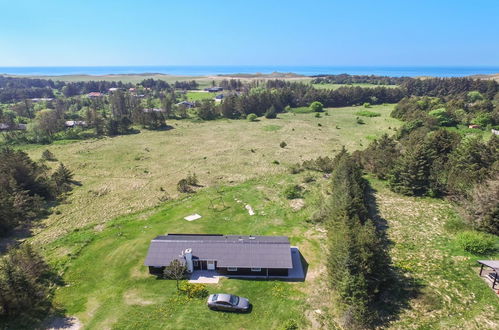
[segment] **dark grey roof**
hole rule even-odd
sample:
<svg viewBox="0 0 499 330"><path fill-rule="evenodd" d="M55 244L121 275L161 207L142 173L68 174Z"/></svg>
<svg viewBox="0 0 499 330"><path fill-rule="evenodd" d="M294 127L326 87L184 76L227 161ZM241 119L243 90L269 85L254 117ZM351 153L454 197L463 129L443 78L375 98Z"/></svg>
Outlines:
<svg viewBox="0 0 499 330"><path fill-rule="evenodd" d="M188 248L192 249L193 258L205 260L217 260L217 267L263 268L292 268L292 263L289 239L284 236L268 236L208 235L176 234L171 234L164 236L159 236L152 240L145 263L146 266L162 267L168 265L173 259L183 259L182 252Z"/></svg>

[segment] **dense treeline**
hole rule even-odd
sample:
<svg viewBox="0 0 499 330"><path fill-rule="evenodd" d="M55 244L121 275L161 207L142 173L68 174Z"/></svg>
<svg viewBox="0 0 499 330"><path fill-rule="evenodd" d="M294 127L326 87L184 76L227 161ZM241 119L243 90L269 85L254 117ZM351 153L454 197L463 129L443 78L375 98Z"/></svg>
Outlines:
<svg viewBox="0 0 499 330"><path fill-rule="evenodd" d="M393 116L406 121L421 120L428 123L450 126L457 124L497 125L499 121L498 108L492 105L499 86L494 82L462 78L442 79L438 78L421 80L411 78L402 82L398 88L388 88L381 86L369 88L353 87L343 87L336 89L316 89L312 85L275 79L245 83L235 79L223 80L222 84L227 88L220 103L207 100L192 102L180 102L186 100L184 89L197 88L196 81L176 82L173 86L161 80L147 79L136 85L108 82L79 82L73 83L47 82L47 86L59 87L64 96L54 100L34 103L26 99L8 106L0 107L0 123L15 125L29 123L28 132L11 132L5 135L4 143L47 143L59 139L83 139L96 136L126 134L133 132L132 125L140 125L146 129L166 128L166 120L170 118L182 119L194 116L206 121L219 118L244 119L250 115L274 118L288 107L299 107L308 106L314 102L319 102L326 107L338 107L365 104L399 103ZM110 87L117 90L93 97L70 97L91 91L108 91ZM436 95L445 94L442 98L430 97L414 98L413 94L421 93ZM20 80L19 86L39 88L47 87L30 87L30 79L10 78ZM64 124L68 119L81 122L67 129ZM39 80L33 80L33 86L41 86Z"/></svg>
<svg viewBox="0 0 499 330"><path fill-rule="evenodd" d="M467 135L461 134L446 127L460 123L478 122L483 126L498 124L497 105L478 92L467 92L463 100L458 97L446 102L439 98L417 97L403 99L396 107L392 116L407 121L393 138L385 135L372 143L364 151L355 153L356 157L365 169L382 179L387 179L392 190L406 195L423 196L445 196L463 205L465 215L476 228L499 234L499 197L496 190L499 171L499 136L493 135L486 141L479 135ZM456 104L464 107L456 107Z"/></svg>
<svg viewBox="0 0 499 330"><path fill-rule="evenodd" d="M15 328L22 326L28 328L32 328L32 326L45 318L52 305L51 301L55 287L59 281L54 272L38 253L27 242L18 248L11 248L0 260L0 318L6 329L11 328L7 325L10 320L15 324Z"/></svg>
<svg viewBox="0 0 499 330"><path fill-rule="evenodd" d="M29 158L27 154L21 151L16 151L8 148L0 149L0 236L6 235L11 230L20 225L27 225L46 211L47 207L47 202L55 200L65 193L71 190L73 175L70 170L61 163L54 171L50 171L47 165L42 162L35 162Z"/></svg>
<svg viewBox="0 0 499 330"><path fill-rule="evenodd" d="M366 194L367 182L362 176L360 168L355 161L344 149L334 160L334 168L330 183L331 193L325 205L328 230L328 246L329 252L327 265L330 279L329 283L336 297L335 302L340 314L340 321L343 327L356 329L371 327L378 318L375 306L381 294L386 289L389 278L390 260L381 236L369 215Z"/></svg>
<svg viewBox="0 0 499 330"><path fill-rule="evenodd" d="M359 75L339 74L337 75L316 75L312 81L313 84L351 84L362 83L380 85L398 85L406 81L414 79L409 77L390 77L386 76L366 75Z"/></svg>

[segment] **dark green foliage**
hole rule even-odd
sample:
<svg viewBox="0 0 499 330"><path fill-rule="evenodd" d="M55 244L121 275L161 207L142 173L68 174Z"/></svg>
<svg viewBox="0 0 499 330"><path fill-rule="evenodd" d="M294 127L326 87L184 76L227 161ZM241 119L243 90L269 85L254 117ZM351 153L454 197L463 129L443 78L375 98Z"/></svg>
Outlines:
<svg viewBox="0 0 499 330"><path fill-rule="evenodd" d="M65 166L59 167L50 177L48 168L41 163L36 163L31 160L26 153L6 148L0 151L0 236L4 235L18 225L26 225L42 214L45 208L45 202L53 200L61 193L71 190L72 174Z"/></svg>
<svg viewBox="0 0 499 330"><path fill-rule="evenodd" d="M67 192L71 190L71 185L73 182L73 178L74 174L61 162L58 167L51 176L54 187L54 189L58 195Z"/></svg>
<svg viewBox="0 0 499 330"><path fill-rule="evenodd" d="M302 189L303 188L298 185L289 185L284 191L284 196L288 199L293 199L302 198L303 196Z"/></svg>
<svg viewBox="0 0 499 330"><path fill-rule="evenodd" d="M195 192L189 184L187 180L188 179L181 179L177 184L177 190L182 193L190 193Z"/></svg>
<svg viewBox="0 0 499 330"><path fill-rule="evenodd" d="M312 170L321 172L326 173L331 173L333 170L334 166L333 159L327 156L323 157L319 156L318 158L304 161L301 167L308 170Z"/></svg>
<svg viewBox="0 0 499 330"><path fill-rule="evenodd" d="M497 248L496 245L497 239L492 235L474 231L465 231L458 234L456 239L459 246L468 252L478 255L483 255L494 252Z"/></svg>
<svg viewBox="0 0 499 330"><path fill-rule="evenodd" d="M396 161L400 154L399 147L394 139L389 137L385 133L379 140L375 140L362 152L356 153L356 156L360 156L359 162L364 169L374 174L381 179L387 179L394 167Z"/></svg>
<svg viewBox="0 0 499 330"><path fill-rule="evenodd" d="M315 101L311 103L309 107L312 112L322 112L324 111L324 107L322 103L317 101Z"/></svg>
<svg viewBox="0 0 499 330"><path fill-rule="evenodd" d="M256 121L258 117L257 116L256 114L252 113L250 114L248 114L246 118L247 118L248 121L252 122Z"/></svg>
<svg viewBox="0 0 499 330"><path fill-rule="evenodd" d="M377 117L381 116L381 114L377 112L365 110L362 110L355 113L357 116L370 117Z"/></svg>
<svg viewBox="0 0 499 330"><path fill-rule="evenodd" d="M277 113L276 109L273 104L265 113L265 118L270 119L275 119L277 117Z"/></svg>
<svg viewBox="0 0 499 330"><path fill-rule="evenodd" d="M56 157L55 156L50 150L46 149L42 154L42 160L49 161L57 161Z"/></svg>
<svg viewBox="0 0 499 330"><path fill-rule="evenodd" d="M361 328L370 327L377 316L372 307L388 278L389 259L380 235L377 231L375 226L369 218L365 196L366 183L359 168L351 156L343 152L335 159L336 163L331 180L331 187L332 193L326 205L328 223L329 227L328 233L329 245L328 263L329 283L338 299L340 309L342 313L342 325L349 328Z"/></svg>
<svg viewBox="0 0 499 330"><path fill-rule="evenodd" d="M463 195L475 184L483 182L490 177L498 170L497 166L499 158L499 138L493 135L487 144L477 137L464 139L456 148L449 157L448 168L447 189L450 194Z"/></svg>
<svg viewBox="0 0 499 330"><path fill-rule="evenodd" d="M467 198L463 201L462 206L465 219L475 228L481 230L497 235L499 235L499 175L496 175L496 177L487 181L486 183L476 185Z"/></svg>
<svg viewBox="0 0 499 330"><path fill-rule="evenodd" d="M31 245L26 243L15 249L10 249L6 255L0 260L0 316L5 319L15 319L19 320L18 324L27 324L41 320L46 316L47 312L51 307L51 299L56 280L54 273L40 255L34 251Z"/></svg>
<svg viewBox="0 0 499 330"><path fill-rule="evenodd" d="M430 191L430 179L431 167L434 154L422 144L418 144L412 149L406 150L404 154L399 158L395 166L392 174L390 178L390 186L392 190L402 194L420 196L428 194Z"/></svg>
<svg viewBox="0 0 499 330"><path fill-rule="evenodd" d="M203 100L198 108L197 115L200 119L205 120L212 120L216 119L217 115L216 111L215 102L212 100Z"/></svg>

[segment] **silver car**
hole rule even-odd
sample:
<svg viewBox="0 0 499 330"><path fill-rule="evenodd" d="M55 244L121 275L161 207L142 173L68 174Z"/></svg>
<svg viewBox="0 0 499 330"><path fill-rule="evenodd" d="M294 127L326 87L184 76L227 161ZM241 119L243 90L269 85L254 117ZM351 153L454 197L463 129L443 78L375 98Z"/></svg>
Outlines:
<svg viewBox="0 0 499 330"><path fill-rule="evenodd" d="M250 304L248 299L233 295L229 294L212 294L208 297L207 306L212 310L229 311L244 312L248 312L250 308Z"/></svg>

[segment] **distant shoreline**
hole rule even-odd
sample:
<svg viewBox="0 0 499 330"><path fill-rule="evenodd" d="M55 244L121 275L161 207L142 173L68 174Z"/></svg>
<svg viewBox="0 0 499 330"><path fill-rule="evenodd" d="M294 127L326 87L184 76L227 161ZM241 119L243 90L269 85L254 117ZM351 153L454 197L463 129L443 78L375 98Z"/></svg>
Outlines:
<svg viewBox="0 0 499 330"><path fill-rule="evenodd" d="M370 75L399 77L403 76L412 77L454 77L499 75L499 66L406 66L110 66L88 67L81 66L65 67L0 67L0 75L48 78L49 77L68 77L75 76L106 77L119 76L140 77L144 76L191 77L207 77L211 76L228 77L254 78L258 76L264 77L287 78L297 78L331 74Z"/></svg>

